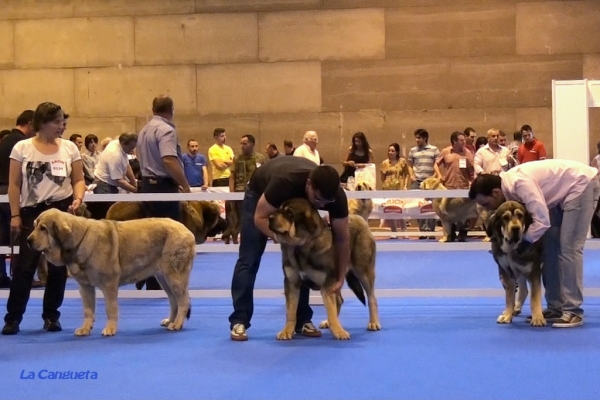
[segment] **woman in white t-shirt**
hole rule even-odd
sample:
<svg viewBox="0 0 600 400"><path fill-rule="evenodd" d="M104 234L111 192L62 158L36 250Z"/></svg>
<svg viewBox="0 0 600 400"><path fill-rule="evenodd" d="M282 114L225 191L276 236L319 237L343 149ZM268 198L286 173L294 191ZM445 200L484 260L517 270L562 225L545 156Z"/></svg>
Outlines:
<svg viewBox="0 0 600 400"><path fill-rule="evenodd" d="M81 157L76 145L69 141L60 138L65 129L64 114L60 106L52 103L41 103L35 111L32 124L36 134L33 138L22 140L14 146L10 156L10 164L8 193L11 212L11 233L19 236L18 242L20 253L13 271L13 278L7 303L7 311L2 335L17 334L30 294L33 278L41 253L30 248L26 240L33 228L33 222L44 210L55 208L73 213L81 206L86 187L85 186ZM60 313L58 309L62 304L67 277L66 266L54 266L48 262L48 275L43 304L44 329L48 331L62 331L59 321Z"/></svg>

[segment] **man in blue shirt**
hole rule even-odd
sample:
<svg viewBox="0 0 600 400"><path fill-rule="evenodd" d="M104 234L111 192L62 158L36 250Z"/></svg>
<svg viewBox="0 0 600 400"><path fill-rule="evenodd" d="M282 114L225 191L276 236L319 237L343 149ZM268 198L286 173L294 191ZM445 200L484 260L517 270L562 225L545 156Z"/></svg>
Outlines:
<svg viewBox="0 0 600 400"><path fill-rule="evenodd" d="M188 153L182 156L185 176L192 190L193 191L202 190L206 190L208 178L207 163L205 156L199 153L198 152L199 145L197 141L191 138L187 143Z"/></svg>

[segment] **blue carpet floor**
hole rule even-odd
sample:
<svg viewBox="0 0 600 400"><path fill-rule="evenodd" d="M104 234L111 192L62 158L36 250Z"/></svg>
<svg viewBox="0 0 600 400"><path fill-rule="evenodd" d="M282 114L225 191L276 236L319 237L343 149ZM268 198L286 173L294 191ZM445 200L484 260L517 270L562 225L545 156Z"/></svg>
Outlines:
<svg viewBox="0 0 600 400"><path fill-rule="evenodd" d="M103 338L100 333L106 321L103 300L98 300L96 325L90 337L75 338L73 332L83 319L80 299L67 299L61 309L64 332L50 333L41 330L41 299L31 299L18 336L0 336L0 399L235 399L298 400L319 398L336 400L389 399L482 399L574 399L600 399L600 297L587 297L585 325L575 329L531 328L520 315L511 325L497 325L495 320L503 308L503 297L446 297L380 298L380 317L383 328L380 332L367 332L368 310L353 298L348 298L342 311L341 322L353 337L347 342L335 342L327 330L319 339L297 338L288 342L278 342L274 336L283 326L285 315L283 298L257 298L248 343L234 343L229 338L228 316L231 311L231 299L193 298L193 315L181 333L166 332L158 323L169 312L166 299L121 299L119 332L114 338ZM378 253L377 288L454 288L499 289L498 277L491 256L485 252L415 253ZM191 285L192 289L228 289L236 254L198 254ZM280 254L267 253L256 282L256 289L282 289ZM585 288L600 288L600 251L588 251L586 255ZM51 380L46 371L96 372L97 379ZM316 323L325 317L323 306L314 306ZM0 308L4 308L6 299L0 299ZM31 373L35 379L24 379ZM69 289L77 286L70 281Z"/></svg>
<svg viewBox="0 0 600 400"><path fill-rule="evenodd" d="M383 331L366 332L367 311L355 301L349 301L343 311L342 322L353 338L346 342L334 341L328 331L319 339L297 338L289 342L275 341L275 334L283 325L284 308L282 300L258 299L249 342L236 343L229 341L227 317L230 311L230 301L222 299L197 299L193 301L194 313L184 330L176 333L168 332L157 326L168 308L165 300L122 300L120 332L113 338L101 338L100 331L106 319L100 314L91 337L75 338L71 333L80 322L81 304L69 299L63 307L63 333L41 332L40 305L30 306L19 335L2 338L0 349L0 399L250 399L296 400L301 399L478 399L578 399L598 399L600 366L600 301L596 298L588 303L586 325L576 329L530 328L521 316L510 326L497 325L494 320L502 307L501 299L421 299L381 299L380 306ZM97 373L97 379L77 380L49 380L45 371L89 371ZM315 321L324 317L323 307L315 307ZM22 379L32 371L36 379Z"/></svg>
<svg viewBox="0 0 600 400"><path fill-rule="evenodd" d="M401 252L383 252L377 254L377 289L420 288L498 288L497 267L490 254L484 251L454 251L449 253ZM230 289L232 272L237 259L237 254L229 253L202 253L197 255L190 283L190 289ZM281 267L281 255L277 253L265 253L258 273L255 288L260 289L281 289L283 284L283 273ZM584 281L586 287L600 288L600 250L585 251L585 270ZM77 283L70 279L67 289L77 289ZM132 289L132 285L123 288Z"/></svg>

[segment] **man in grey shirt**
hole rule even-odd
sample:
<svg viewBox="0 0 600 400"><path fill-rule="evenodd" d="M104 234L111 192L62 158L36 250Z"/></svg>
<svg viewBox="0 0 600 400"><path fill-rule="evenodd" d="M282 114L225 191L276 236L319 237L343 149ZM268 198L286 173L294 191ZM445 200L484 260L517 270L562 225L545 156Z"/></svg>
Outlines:
<svg viewBox="0 0 600 400"><path fill-rule="evenodd" d="M182 155L174 125L172 121L174 113L173 100L164 94L155 98L152 105L153 117L142 129L138 135L137 148L137 157L140 163L142 178L141 193L177 193L181 191L185 193L190 193L190 186L185 176L183 168ZM181 222L181 209L179 200L162 202L144 202L148 217L167 217ZM147 290L159 290L160 286L154 277L146 281ZM144 285L138 283L138 288Z"/></svg>

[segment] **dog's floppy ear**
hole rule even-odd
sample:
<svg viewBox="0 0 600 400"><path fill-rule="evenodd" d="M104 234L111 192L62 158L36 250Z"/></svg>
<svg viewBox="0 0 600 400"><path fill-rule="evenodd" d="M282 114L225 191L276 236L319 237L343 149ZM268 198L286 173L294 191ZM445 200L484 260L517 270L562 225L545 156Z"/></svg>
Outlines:
<svg viewBox="0 0 600 400"><path fill-rule="evenodd" d="M55 240L59 245L61 249L69 249L73 248L74 244L73 239L73 233L71 228L64 219L59 221L51 221L52 225L51 231L52 235Z"/></svg>
<svg viewBox="0 0 600 400"><path fill-rule="evenodd" d="M530 212L523 206L524 220L524 231L528 231L527 230L532 223L533 225L533 218Z"/></svg>
<svg viewBox="0 0 600 400"><path fill-rule="evenodd" d="M304 214L303 222L306 228L307 232L311 235L315 234L319 228L318 221L316 221L316 218L321 218L319 214L316 210L311 207L307 207Z"/></svg>
<svg viewBox="0 0 600 400"><path fill-rule="evenodd" d="M182 211L182 221L185 226L193 233L196 238L196 241L203 241L206 239L201 237L206 230L204 226L204 222L202 217L190 203L186 201L181 203Z"/></svg>
<svg viewBox="0 0 600 400"><path fill-rule="evenodd" d="M497 211L491 215L488 220L486 228L486 233L488 237L493 238L491 237L496 237L501 231L502 218L499 216Z"/></svg>

